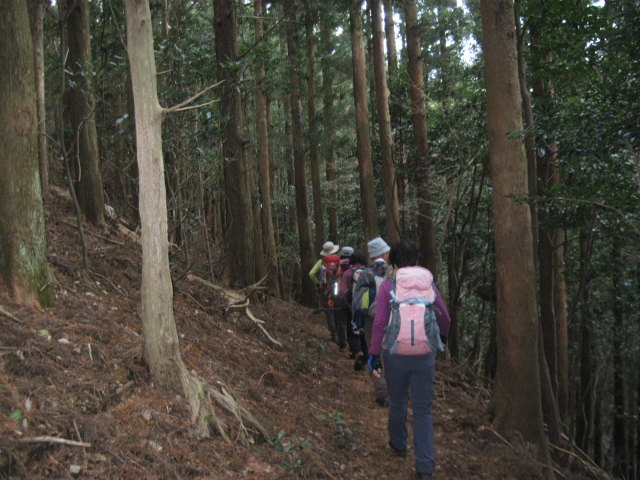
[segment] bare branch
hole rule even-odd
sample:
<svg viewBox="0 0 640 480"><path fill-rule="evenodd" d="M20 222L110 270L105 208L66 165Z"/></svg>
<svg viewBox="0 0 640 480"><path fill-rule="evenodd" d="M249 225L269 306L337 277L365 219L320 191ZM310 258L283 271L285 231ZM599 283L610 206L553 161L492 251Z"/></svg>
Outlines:
<svg viewBox="0 0 640 480"><path fill-rule="evenodd" d="M221 85L225 81L221 81L216 83L209 86L193 96L182 102L172 107L162 109L162 115L165 116L170 113L183 110L185 107L212 89ZM193 108L200 107L198 106Z"/></svg>

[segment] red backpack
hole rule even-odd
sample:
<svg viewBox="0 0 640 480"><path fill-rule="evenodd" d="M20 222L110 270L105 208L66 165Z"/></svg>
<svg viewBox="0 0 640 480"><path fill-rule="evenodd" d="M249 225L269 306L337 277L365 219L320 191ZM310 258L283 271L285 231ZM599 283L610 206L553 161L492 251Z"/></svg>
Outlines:
<svg viewBox="0 0 640 480"><path fill-rule="evenodd" d="M336 297L338 294L339 279L341 271L340 266L340 257L334 254L323 256L322 265L322 269L320 279L321 286L327 294Z"/></svg>

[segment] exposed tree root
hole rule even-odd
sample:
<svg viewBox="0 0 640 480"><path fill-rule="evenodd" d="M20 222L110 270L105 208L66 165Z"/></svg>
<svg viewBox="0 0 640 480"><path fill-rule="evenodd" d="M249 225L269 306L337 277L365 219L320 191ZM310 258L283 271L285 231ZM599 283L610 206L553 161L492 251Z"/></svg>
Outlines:
<svg viewBox="0 0 640 480"><path fill-rule="evenodd" d="M228 442L232 442L227 426L221 417L217 415L214 409L214 403L231 414L237 421L239 434L233 441L239 441L244 444L249 444L253 437L249 429L249 426L256 430L266 439L269 435L268 431L250 412L240 405L230 393L223 387L219 390L210 385L196 374L185 370L181 379L184 393L191 409L191 422L194 427L196 435L201 438L208 438L210 431L210 425Z"/></svg>

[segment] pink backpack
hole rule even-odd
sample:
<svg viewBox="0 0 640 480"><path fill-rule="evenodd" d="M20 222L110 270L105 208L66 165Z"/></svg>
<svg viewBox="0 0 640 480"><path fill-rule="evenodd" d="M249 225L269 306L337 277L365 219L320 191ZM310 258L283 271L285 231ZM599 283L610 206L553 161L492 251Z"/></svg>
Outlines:
<svg viewBox="0 0 640 480"><path fill-rule="evenodd" d="M383 346L389 350L391 354L406 355L422 355L439 350L444 350L440 337L439 327L436 319L434 306L436 295L433 285L433 274L428 270L419 266L399 268L393 281L391 293L392 299L390 303L391 317L385 331Z"/></svg>

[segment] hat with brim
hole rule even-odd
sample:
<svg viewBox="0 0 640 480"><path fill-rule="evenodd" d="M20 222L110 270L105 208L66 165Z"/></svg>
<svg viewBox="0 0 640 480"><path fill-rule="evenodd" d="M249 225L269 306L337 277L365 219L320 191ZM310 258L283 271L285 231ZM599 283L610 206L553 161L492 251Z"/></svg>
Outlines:
<svg viewBox="0 0 640 480"><path fill-rule="evenodd" d="M339 255L341 258L345 258L349 257L354 253L354 249L352 247L348 246L343 246L339 254Z"/></svg>
<svg viewBox="0 0 640 480"><path fill-rule="evenodd" d="M339 245L335 245L333 242L329 241L323 245L323 248L319 255L323 256L323 257L327 255L334 254L340 249Z"/></svg>
<svg viewBox="0 0 640 480"><path fill-rule="evenodd" d="M369 257L373 259L378 257L390 251L389 245L380 237L377 237L372 240L368 242L368 249Z"/></svg>

